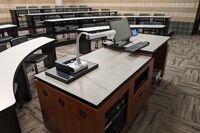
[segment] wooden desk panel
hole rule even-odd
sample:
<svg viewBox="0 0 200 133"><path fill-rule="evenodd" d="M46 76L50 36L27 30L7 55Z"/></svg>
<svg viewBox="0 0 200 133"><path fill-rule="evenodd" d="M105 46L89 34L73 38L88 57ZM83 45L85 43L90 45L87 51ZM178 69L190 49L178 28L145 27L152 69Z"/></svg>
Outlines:
<svg viewBox="0 0 200 133"><path fill-rule="evenodd" d="M83 102L75 97L70 95L66 91L62 91L58 88L52 85L48 84L41 80L36 80L36 85L38 92L39 97L45 125L50 131L54 132L69 133L73 132L80 133L101 133L105 132L105 120L106 122L105 116L106 112L123 96L128 93L128 97L127 100L128 104L127 105L126 124L122 130L121 133L127 132L129 126L136 115L140 110L143 106L145 102L149 95L149 91L151 80L153 64L153 59L149 60L140 70L135 73L126 81L118 88L116 88L116 91L106 98L106 99L99 107L95 108ZM148 69L148 77L140 88L135 94L133 91L134 87L133 87L135 79ZM138 103L135 103L134 99L137 99ZM63 117L60 116L63 115Z"/></svg>

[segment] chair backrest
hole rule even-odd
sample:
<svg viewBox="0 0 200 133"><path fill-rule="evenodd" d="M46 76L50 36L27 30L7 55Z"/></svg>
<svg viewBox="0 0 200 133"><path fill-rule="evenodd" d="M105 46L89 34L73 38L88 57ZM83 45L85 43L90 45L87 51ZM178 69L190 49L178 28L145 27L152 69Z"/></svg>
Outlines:
<svg viewBox="0 0 200 133"><path fill-rule="evenodd" d="M111 16L122 16L122 14L118 13L117 14L113 13L112 12Z"/></svg>
<svg viewBox="0 0 200 133"><path fill-rule="evenodd" d="M26 6L17 6L16 9L26 9Z"/></svg>
<svg viewBox="0 0 200 133"><path fill-rule="evenodd" d="M31 9L29 10L30 14L39 13L40 13L40 10L38 9Z"/></svg>
<svg viewBox="0 0 200 133"><path fill-rule="evenodd" d="M79 7L87 7L87 5L79 5Z"/></svg>
<svg viewBox="0 0 200 133"><path fill-rule="evenodd" d="M39 13L40 13L40 11L37 6L28 6L29 10L30 8L29 12L30 14Z"/></svg>
<svg viewBox="0 0 200 133"><path fill-rule="evenodd" d="M49 6L41 6L41 8L48 9L52 7Z"/></svg>
<svg viewBox="0 0 200 133"><path fill-rule="evenodd" d="M78 8L79 11L87 11L89 9L82 7Z"/></svg>
<svg viewBox="0 0 200 133"><path fill-rule="evenodd" d="M77 8L79 6L75 5L71 5L68 7L73 8Z"/></svg>
<svg viewBox="0 0 200 133"><path fill-rule="evenodd" d="M109 16L111 14L108 12L105 12L101 13L101 16ZM101 11L110 11L110 9L101 9Z"/></svg>
<svg viewBox="0 0 200 133"><path fill-rule="evenodd" d="M64 12L70 12L71 11L70 8L64 8Z"/></svg>
<svg viewBox="0 0 200 133"><path fill-rule="evenodd" d="M73 14L64 14L63 13L62 18L74 18L76 16Z"/></svg>
<svg viewBox="0 0 200 133"><path fill-rule="evenodd" d="M140 24L150 24L150 18L140 18L139 21L140 19ZM150 16L150 13L140 13L139 16Z"/></svg>
<svg viewBox="0 0 200 133"><path fill-rule="evenodd" d="M23 14L28 14L28 10L27 12L26 8L27 10L26 6L18 6L16 7L18 15ZM24 9L24 10L23 11L23 9Z"/></svg>
<svg viewBox="0 0 200 133"><path fill-rule="evenodd" d="M24 42L28 41L27 37L25 36L19 36L21 37L17 37L10 40L10 43L12 47Z"/></svg>
<svg viewBox="0 0 200 133"><path fill-rule="evenodd" d="M35 6L28 6L28 8L33 9L37 9L39 7Z"/></svg>
<svg viewBox="0 0 200 133"><path fill-rule="evenodd" d="M97 9L91 9L91 11L100 11Z"/></svg>
<svg viewBox="0 0 200 133"><path fill-rule="evenodd" d="M64 6L55 6L56 13L57 12L64 12L65 11Z"/></svg>
<svg viewBox="0 0 200 133"><path fill-rule="evenodd" d="M99 12L93 12L92 15L95 16L99 16L100 15ZM92 9L92 11L100 11L97 9Z"/></svg>
<svg viewBox="0 0 200 133"><path fill-rule="evenodd" d="M129 23L130 24L134 24L135 23L135 19L133 18L127 18L127 19ZM124 16L134 16L134 13L124 13Z"/></svg>
<svg viewBox="0 0 200 133"><path fill-rule="evenodd" d="M165 19L163 18L153 18L153 22L157 24L164 24L165 23ZM154 16L165 16L165 14L163 13L154 13Z"/></svg>
<svg viewBox="0 0 200 133"><path fill-rule="evenodd" d="M42 8L44 13L50 13L51 11L51 7L49 6L41 6L41 8Z"/></svg>
<svg viewBox="0 0 200 133"><path fill-rule="evenodd" d="M100 9L103 11L110 11L110 9Z"/></svg>
<svg viewBox="0 0 200 133"><path fill-rule="evenodd" d="M72 12L74 11L78 11L79 10L77 5L70 5L69 7Z"/></svg>
<svg viewBox="0 0 200 133"><path fill-rule="evenodd" d="M124 16L134 16L134 13L124 13Z"/></svg>
<svg viewBox="0 0 200 133"><path fill-rule="evenodd" d="M1 52L7 49L6 45L0 45L0 52Z"/></svg>

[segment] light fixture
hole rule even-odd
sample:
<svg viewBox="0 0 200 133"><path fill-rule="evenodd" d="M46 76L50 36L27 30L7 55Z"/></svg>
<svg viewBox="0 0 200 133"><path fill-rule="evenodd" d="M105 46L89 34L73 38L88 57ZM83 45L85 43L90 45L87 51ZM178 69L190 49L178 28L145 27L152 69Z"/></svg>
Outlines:
<svg viewBox="0 0 200 133"><path fill-rule="evenodd" d="M107 30L109 31L100 32L91 34L86 32L82 32L77 35L76 42L76 60L72 62L70 62L66 65L69 67L70 67L74 74L75 73L76 73L84 69L87 69L88 65L87 61L84 60L84 61L80 59L79 46L80 37L83 35L85 35L87 40L91 40L104 37L107 37L107 39L112 40L113 40L114 36L115 36L116 32L115 30Z"/></svg>

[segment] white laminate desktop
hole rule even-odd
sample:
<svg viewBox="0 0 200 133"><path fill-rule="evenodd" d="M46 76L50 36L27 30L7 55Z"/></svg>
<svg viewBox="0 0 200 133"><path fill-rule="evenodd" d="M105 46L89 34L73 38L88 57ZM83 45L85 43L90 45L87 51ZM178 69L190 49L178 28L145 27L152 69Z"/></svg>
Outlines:
<svg viewBox="0 0 200 133"><path fill-rule="evenodd" d="M134 40L145 41L149 42L150 44L145 47L144 47L141 49L139 50L148 52L152 53L154 52L165 43L170 39L170 37L164 36L153 35L145 34L138 34L137 36L133 36L130 38L131 39L129 40L134 42Z"/></svg>
<svg viewBox="0 0 200 133"><path fill-rule="evenodd" d="M0 83L1 87L0 88L0 111L1 111L11 106L15 103L15 98L13 90L13 85L15 74L16 71L21 62L31 53L42 46L55 40L45 37L40 37L23 43L21 44L8 49L0 53L1 68L0 71L1 76L0 77Z"/></svg>
<svg viewBox="0 0 200 133"><path fill-rule="evenodd" d="M30 14L26 14L26 16L36 16L49 15L56 15L61 14L59 15L66 14L77 14L90 13L115 13L118 11L77 11L75 12L58 12L44 13L38 13Z"/></svg>
<svg viewBox="0 0 200 133"><path fill-rule="evenodd" d="M99 67L96 69L90 72L78 79L74 81L69 84L66 84L50 77L46 76L44 72L41 73L35 76L38 79L44 81L65 91L92 104L92 105L97 106L113 92L132 75L137 71L151 59L151 57L139 55L134 55L128 52L117 51L105 48L101 48L101 49L95 51L81 57L83 59L97 63L98 63Z"/></svg>
<svg viewBox="0 0 200 133"><path fill-rule="evenodd" d="M82 17L68 18L54 19L49 19L44 21L47 22L60 22L65 21L80 20L95 19L105 19L120 18L158 18L169 19L172 17L170 16L94 16L92 17Z"/></svg>
<svg viewBox="0 0 200 133"><path fill-rule="evenodd" d="M108 30L111 28L108 26L97 26L93 27L81 28L77 29L78 31L87 32L91 32L104 30ZM147 25L141 24L143 25L130 25L130 28L137 28L135 29L144 28L148 28L151 29L149 28L154 29L161 29L166 27L166 25Z"/></svg>
<svg viewBox="0 0 200 133"><path fill-rule="evenodd" d="M4 25L0 25L0 30L3 29L12 28L17 27L17 25L11 24L2 24Z"/></svg>

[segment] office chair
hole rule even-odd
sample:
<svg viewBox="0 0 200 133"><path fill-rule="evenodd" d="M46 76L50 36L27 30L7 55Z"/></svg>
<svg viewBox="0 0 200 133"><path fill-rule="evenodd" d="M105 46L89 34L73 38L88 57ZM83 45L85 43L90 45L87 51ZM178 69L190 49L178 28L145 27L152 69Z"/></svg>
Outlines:
<svg viewBox="0 0 200 133"><path fill-rule="evenodd" d="M118 13L117 14L113 13L112 12L111 16L122 16L122 14Z"/></svg>
<svg viewBox="0 0 200 133"><path fill-rule="evenodd" d="M44 60L45 58L46 60L48 56L45 54L32 54L25 59L25 63L29 63L25 65L29 65L29 69L27 70L30 70L31 66L31 64L33 64L32 66L34 67L36 75L38 72L37 63L38 63ZM11 40L10 41L12 47L20 44L29 40L27 38L26 36L21 36L19 37L14 38Z"/></svg>
<svg viewBox="0 0 200 133"><path fill-rule="evenodd" d="M108 25L107 19L102 19L104 18L100 19L96 19L95 22L97 26L103 26ZM110 16L110 13L109 12L105 12L103 13L99 13L100 16ZM110 9L101 9L101 11L110 11Z"/></svg>
<svg viewBox="0 0 200 133"><path fill-rule="evenodd" d="M55 6L55 11L58 12L64 12L65 10L64 6Z"/></svg>
<svg viewBox="0 0 200 133"><path fill-rule="evenodd" d="M93 16L100 16L99 12L93 12L92 15ZM92 11L99 11L98 9L92 9Z"/></svg>
<svg viewBox="0 0 200 133"><path fill-rule="evenodd" d="M70 5L69 7L72 12L74 11L78 11L78 6L74 5Z"/></svg>
<svg viewBox="0 0 200 133"><path fill-rule="evenodd" d="M44 13L51 13L51 7L49 6L41 6L41 8L42 8Z"/></svg>
<svg viewBox="0 0 200 133"><path fill-rule="evenodd" d="M87 8L87 5L79 5L79 7L82 7Z"/></svg>
<svg viewBox="0 0 200 133"><path fill-rule="evenodd" d="M101 13L101 16L110 16L110 13L108 12L105 12ZM101 9L101 11L110 11L110 9Z"/></svg>
<svg viewBox="0 0 200 133"><path fill-rule="evenodd" d="M75 32L77 28L78 29L79 28L76 23L76 21L67 21L63 23L63 24L65 28L64 29L64 33L67 32L67 38L69 39L70 38L70 34L71 32ZM65 14L61 16L64 18L74 18L75 16L75 14Z"/></svg>
<svg viewBox="0 0 200 133"><path fill-rule="evenodd" d="M149 18L139 18L139 24L151 24L151 19ZM139 16L150 16L150 13L140 13ZM152 31L149 29L143 29L142 32L145 33L145 32L149 33Z"/></svg>
<svg viewBox="0 0 200 133"><path fill-rule="evenodd" d="M29 9L37 9L39 7L37 6L28 6Z"/></svg>
<svg viewBox="0 0 200 133"><path fill-rule="evenodd" d="M26 6L18 6L16 7L18 16L20 18L21 22L21 26L23 26L23 18L25 18L25 14L28 14L28 10L26 10ZM24 10L23 11L23 9L24 9Z"/></svg>
<svg viewBox="0 0 200 133"><path fill-rule="evenodd" d="M10 40L14 37L6 35L5 36L5 32L4 31L0 31L0 41L1 49L5 50L6 48L7 50L7 43L11 41Z"/></svg>
<svg viewBox="0 0 200 133"><path fill-rule="evenodd" d="M68 8L64 8L64 12L69 12L72 11Z"/></svg>
<svg viewBox="0 0 200 133"><path fill-rule="evenodd" d="M36 13L40 13L40 11L37 6L28 6L29 10L29 13L32 14Z"/></svg>
<svg viewBox="0 0 200 133"><path fill-rule="evenodd" d="M79 6L75 5L71 5L68 7L73 8L77 8Z"/></svg>
<svg viewBox="0 0 200 133"><path fill-rule="evenodd" d="M140 18L139 21L140 24L150 24L151 23L150 18ZM140 13L139 16L150 16L150 13Z"/></svg>
<svg viewBox="0 0 200 133"><path fill-rule="evenodd" d="M87 11L88 10L86 5L79 5L79 9L77 10L82 11Z"/></svg>
<svg viewBox="0 0 200 133"><path fill-rule="evenodd" d="M7 49L6 45L2 44L0 44L0 52L1 52Z"/></svg>
<svg viewBox="0 0 200 133"><path fill-rule="evenodd" d="M131 24L135 24L135 19L133 18L127 18L127 19L130 25ZM134 16L134 13L125 13L124 16Z"/></svg>
<svg viewBox="0 0 200 133"><path fill-rule="evenodd" d="M40 10L40 8L39 10L37 6L29 6L28 9L29 7L29 12L30 14L34 14L41 13ZM36 26L43 26L44 22L41 20L41 16L34 16L34 21Z"/></svg>
<svg viewBox="0 0 200 133"><path fill-rule="evenodd" d="M95 26L95 24L93 20L94 19L87 19L89 20L85 19L87 20L82 20L83 25L81 26L84 27L90 27ZM91 13L85 13L84 12L83 17L92 17L94 15Z"/></svg>
<svg viewBox="0 0 200 133"><path fill-rule="evenodd" d="M163 18L153 18L153 23L155 24L159 24L164 25L165 23L165 19ZM154 13L154 16L165 16L165 14L163 13Z"/></svg>

